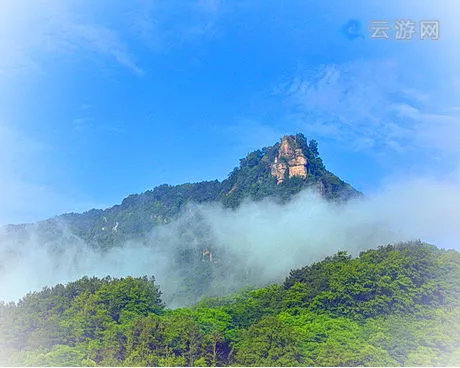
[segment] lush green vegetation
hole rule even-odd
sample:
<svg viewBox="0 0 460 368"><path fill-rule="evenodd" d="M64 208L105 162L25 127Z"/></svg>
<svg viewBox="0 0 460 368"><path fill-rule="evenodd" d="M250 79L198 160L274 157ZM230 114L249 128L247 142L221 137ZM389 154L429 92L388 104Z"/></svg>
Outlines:
<svg viewBox="0 0 460 368"><path fill-rule="evenodd" d="M177 270L178 287L174 291L175 300L190 307L172 310L165 307L160 290L153 277L113 279L84 278L66 285L59 285L26 295L19 303L0 304L0 364L36 366L119 366L315 366L455 365L460 364L459 303L460 254L417 242L386 246L363 252L356 259L342 251L319 262L290 272L284 283L243 290L225 297L201 299L204 295L226 294L231 290L226 278L234 265L232 255L217 246L196 212L186 211L189 217L175 222L181 241L170 252ZM163 185L141 194L127 197L121 204L105 210L94 210L81 214L68 214L32 225L10 226L3 233L19 247L34 233L39 243L49 243L55 248L82 240L97 248L111 248L131 239L148 242L146 235L154 226L171 222L187 204L217 202L234 209L245 199L260 200L268 196L281 202L288 201L305 187L316 186L327 200L341 201L360 194L328 171L320 158L316 142L298 134L293 141L309 160L307 179L287 178L279 186L271 173L271 165L279 151L280 143L249 153L225 180L173 186ZM231 286L246 285L259 270L245 268ZM201 239L195 248L189 246L193 239Z"/></svg>
<svg viewBox="0 0 460 368"><path fill-rule="evenodd" d="M209 231L196 215L190 215L188 210L184 211L188 204L192 210L195 205L214 202L232 208L239 206L243 200L250 199L256 201L269 197L275 201L286 202L303 189L310 186L320 188L326 199L333 200L344 200L359 194L351 186L345 183L326 169L319 155L317 142L313 140L308 141L301 133L290 137L290 144L295 148L300 149L308 160L308 177L304 179L298 177L286 178L282 184L278 185L276 179L271 173L271 167L279 151L280 143L249 153L232 172L226 180L184 184L175 186L162 185L141 194L130 195L119 204L104 210L93 210L80 214L67 214L33 224L15 225L7 226L0 231L0 243L5 242L20 248L29 241L45 245L57 252L62 248L72 245L77 249L85 244L103 251L119 246L124 246L129 240L152 247L160 247L163 242L154 240L150 235L155 227L183 219L185 212L190 218L190 225L184 224L178 233L182 234L169 254L173 255L175 267L182 276L181 284L172 297L182 304L192 303L204 295L214 295L226 286L219 281L226 278L225 274L235 258L206 236ZM202 252L205 248L211 250L219 259L218 265L202 261ZM234 281L235 288L247 284L246 273L255 270L244 270L240 279ZM195 239L199 239L199 246L192 250L190 238L187 234L193 228ZM0 269L3 262L0 258Z"/></svg>
<svg viewBox="0 0 460 368"><path fill-rule="evenodd" d="M275 177L271 175L271 165L274 161L280 147L280 143L252 152L245 158L240 160L240 166L234 169L229 178L222 182L221 200L227 207L237 207L243 199L248 198L258 200L268 197L276 198L282 201L287 201L304 188L322 186L324 197L329 200L345 200L360 194L356 190L326 169L319 155L317 142L313 140L308 141L302 134L297 134L292 142L295 148L301 149L308 161L308 169L309 175L305 180L297 177L286 178L282 184L278 185Z"/></svg>
<svg viewBox="0 0 460 368"><path fill-rule="evenodd" d="M417 242L411 242L363 252L355 259L342 251L322 261L291 272L283 283L219 298L205 299L191 307L172 310L166 309L160 299L161 294L153 278L87 278L29 294L16 304L0 305L0 348L3 364L35 365L186 366L232 365L255 366L309 366L460 365L460 291L458 282L460 275L460 254Z"/></svg>
<svg viewBox="0 0 460 368"><path fill-rule="evenodd" d="M305 180L297 177L288 178L281 184L277 186L276 179L271 173L271 166L279 150L280 143L249 153L246 158L240 160L240 165L231 172L228 178L221 182L217 181L190 183L174 186L162 185L141 194L130 195L119 204L104 210L93 210L80 214L73 213L64 215L34 224L33 231L41 243L52 241L69 233L74 235L95 247L104 249L125 243L129 239L141 239L156 226L172 221L188 203L196 204L214 202L219 202L228 207L235 208L246 198L257 201L267 197L287 201L306 187L320 187L322 195L329 200L346 200L360 194L359 192L326 169L319 155L317 142L313 140L308 141L302 134L296 134L295 139L296 148L300 148L308 160L308 169L309 175ZM19 243L27 239L30 225L17 225L6 228L8 239L15 238Z"/></svg>
<svg viewBox="0 0 460 368"><path fill-rule="evenodd" d="M167 242L153 238L152 231L155 227L173 222L173 226L180 227L175 233L180 234L174 244L168 248L168 252L181 279L178 287L171 292L170 288L166 288L168 300L183 305L190 305L203 296L221 295L223 291L232 292L249 283L253 284L257 270L245 269L235 275L235 256L221 247L209 234L209 227L200 220L198 211L193 211L197 205L205 203L218 203L230 208L236 208L245 199L257 201L267 197L280 202L286 202L303 189L310 186L318 188L327 200L344 200L360 194L327 170L319 156L317 143L313 140L308 141L301 133L288 138L293 149L300 149L308 160L308 176L304 179L297 177L286 177L283 183L278 185L276 179L271 172L271 167L279 152L280 143L253 152L247 155L233 171L226 180L186 184L174 186L162 185L139 195L131 195L124 199L121 204L104 210L93 210L80 214L67 214L34 224L18 225L10 225L0 231L0 244L4 241L11 246L22 248L27 242L41 244L57 254L64 248L78 249L86 244L102 252L118 246L125 246L130 241L157 249L164 246ZM202 252L209 249L217 262L203 262ZM234 275L231 290L225 281L229 271ZM0 258L0 270L3 263Z"/></svg>

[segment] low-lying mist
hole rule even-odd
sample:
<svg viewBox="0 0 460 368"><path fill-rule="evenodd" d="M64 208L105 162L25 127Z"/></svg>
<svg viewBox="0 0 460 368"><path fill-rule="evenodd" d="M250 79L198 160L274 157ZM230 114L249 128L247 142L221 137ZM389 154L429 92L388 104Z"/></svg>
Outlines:
<svg viewBox="0 0 460 368"><path fill-rule="evenodd" d="M433 243L440 247L458 249L460 236L460 187L457 183L418 179L386 187L371 197L356 200L340 205L329 203L307 189L284 206L269 200L243 203L237 210L225 209L219 203L186 207L177 219L168 224L159 226L142 241L128 242L122 246L103 251L92 248L66 230L66 225L62 222L63 236L51 242L40 243L31 225L26 240L18 242L9 238L4 230L0 237L0 300L8 301L17 300L30 291L39 290L43 287L76 280L85 275L102 277L108 275L115 277L153 275L159 284L165 300L171 308L192 302L175 293L191 275L182 266L178 268L177 257L180 249L189 249L200 255L204 249L212 249L214 253L213 268L225 270L215 273L216 283L201 295L221 295L245 286L258 286L283 280L290 270L317 261L340 250L346 250L356 256L359 251L391 243L416 239ZM209 256L199 260L204 263L210 260Z"/></svg>

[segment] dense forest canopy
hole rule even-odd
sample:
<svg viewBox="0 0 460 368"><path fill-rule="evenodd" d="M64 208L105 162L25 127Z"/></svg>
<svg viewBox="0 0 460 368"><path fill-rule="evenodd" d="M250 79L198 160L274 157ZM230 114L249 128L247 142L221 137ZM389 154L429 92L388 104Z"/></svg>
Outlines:
<svg viewBox="0 0 460 368"><path fill-rule="evenodd" d="M291 271L283 283L270 285L259 289L247 289L225 297L205 299L189 308L166 309L161 300L161 292L153 277L99 278L84 278L66 285L59 285L26 295L17 303L1 304L0 309L1 363L5 365L92 366L98 365L119 366L226 366L341 366L460 365L460 290L458 282L460 275L460 253L415 241L364 251L355 258L342 251L319 262Z"/></svg>

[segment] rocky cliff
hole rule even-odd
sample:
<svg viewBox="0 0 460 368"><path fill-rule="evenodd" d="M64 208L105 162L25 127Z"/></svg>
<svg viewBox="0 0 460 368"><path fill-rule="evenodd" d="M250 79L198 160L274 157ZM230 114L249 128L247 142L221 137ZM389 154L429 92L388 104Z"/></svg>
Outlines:
<svg viewBox="0 0 460 368"><path fill-rule="evenodd" d="M274 162L271 167L271 174L277 178L277 184L282 184L286 176L290 178L295 177L299 177L305 179L308 175L308 160L303 151L299 146L296 136L284 136L282 139L278 154L275 158Z"/></svg>

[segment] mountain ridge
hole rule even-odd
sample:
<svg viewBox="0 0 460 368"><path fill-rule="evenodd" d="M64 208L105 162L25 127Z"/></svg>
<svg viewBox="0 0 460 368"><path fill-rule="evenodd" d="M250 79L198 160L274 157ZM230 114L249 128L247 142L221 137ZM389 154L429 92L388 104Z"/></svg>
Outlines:
<svg viewBox="0 0 460 368"><path fill-rule="evenodd" d="M120 203L105 209L93 209L80 213L67 213L30 224L7 225L2 228L10 235L20 236L22 230L32 226L46 239L54 236L55 232L62 232L59 222L64 222L70 232L95 247L111 247L150 232L155 226L170 222L178 215L187 203L199 204L203 203L220 202L225 207L236 208L246 199L257 201L269 197L283 202L288 200L305 188L312 188L327 200L341 202L363 195L361 193L332 173L328 171L319 155L317 142L313 140L308 141L302 133L282 137L279 143L248 153L230 173L226 179L174 185L163 184L139 194L132 194L124 198Z"/></svg>

